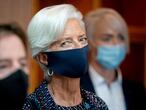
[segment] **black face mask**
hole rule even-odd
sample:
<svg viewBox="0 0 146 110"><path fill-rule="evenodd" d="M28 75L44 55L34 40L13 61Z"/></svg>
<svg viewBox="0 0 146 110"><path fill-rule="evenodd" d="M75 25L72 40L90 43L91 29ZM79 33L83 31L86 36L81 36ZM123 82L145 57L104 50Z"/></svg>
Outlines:
<svg viewBox="0 0 146 110"><path fill-rule="evenodd" d="M47 64L48 69L54 72L54 74L56 74L72 78L79 78L85 74L87 72L88 68L88 62L87 58L88 46L85 46L85 47L78 49L76 49L61 51L45 52L46 56L47 54L48 60L48 66Z"/></svg>
<svg viewBox="0 0 146 110"><path fill-rule="evenodd" d="M8 110L7 109L13 110L17 110L21 109L22 106L24 102L24 100L27 94L28 82L28 77L22 70L18 70L16 71L9 76L4 79L0 80L0 109Z"/></svg>

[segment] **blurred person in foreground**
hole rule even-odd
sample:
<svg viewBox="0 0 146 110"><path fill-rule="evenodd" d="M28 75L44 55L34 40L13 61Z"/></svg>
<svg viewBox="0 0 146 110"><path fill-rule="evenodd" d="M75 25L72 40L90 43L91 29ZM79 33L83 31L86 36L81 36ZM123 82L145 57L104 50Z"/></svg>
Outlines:
<svg viewBox="0 0 146 110"><path fill-rule="evenodd" d="M3 110L19 110L21 109L24 102L24 100L27 94L28 80L27 81L28 76L28 72L27 55L27 39L25 34L23 31L17 24L13 23L11 24L0 24L0 109Z"/></svg>
<svg viewBox="0 0 146 110"><path fill-rule="evenodd" d="M81 79L81 87L86 90L94 92L105 101L108 106L109 110L141 110L145 108L145 91L143 85L136 83L138 82L129 81L122 77L122 75L121 71L119 67L129 51L129 41L128 28L126 23L119 13L112 9L104 8L102 8L88 13L85 17L85 24L87 31L87 35L89 39L89 70L87 74L83 77Z"/></svg>
<svg viewBox="0 0 146 110"><path fill-rule="evenodd" d="M32 19L28 27L28 34L29 40L32 50L32 55L35 60L39 63L42 68L44 72L45 79L35 91L27 97L23 109L26 110L33 110L31 109L40 110L108 110L104 102L98 97L94 93L83 90L80 89L80 77L84 75L87 71L88 67L87 54L88 48L88 44L84 24L82 20L82 15L74 6L67 4L58 5L47 7L39 11Z"/></svg>

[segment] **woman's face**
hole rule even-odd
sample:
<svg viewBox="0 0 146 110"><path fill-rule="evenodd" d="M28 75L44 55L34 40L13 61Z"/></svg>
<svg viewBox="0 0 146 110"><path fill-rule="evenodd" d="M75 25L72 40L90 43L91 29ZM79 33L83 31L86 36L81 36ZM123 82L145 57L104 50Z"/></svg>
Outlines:
<svg viewBox="0 0 146 110"><path fill-rule="evenodd" d="M27 57L26 53L25 48L22 42L18 37L19 36L13 35L10 35L6 36L1 36L0 39L0 79L4 79L5 78L18 69L22 69L23 70L27 73L28 73L27 60L26 56Z"/></svg>
<svg viewBox="0 0 146 110"><path fill-rule="evenodd" d="M63 34L59 37L58 38L55 42L52 43L48 48L49 51L60 51L74 49L81 48L87 45L88 45L87 37L85 31L78 21L79 20L73 19L71 19L66 23L65 28ZM42 63L47 65L48 64L47 60L47 56L44 54L40 53L38 56L38 58L40 61Z"/></svg>
<svg viewBox="0 0 146 110"><path fill-rule="evenodd" d="M63 35L61 36L54 42L49 46L49 50L52 51L68 50L71 49L81 48L87 45L88 44L87 39L85 32L85 30L84 30L76 19L70 19L70 21L69 19L67 23L66 23Z"/></svg>

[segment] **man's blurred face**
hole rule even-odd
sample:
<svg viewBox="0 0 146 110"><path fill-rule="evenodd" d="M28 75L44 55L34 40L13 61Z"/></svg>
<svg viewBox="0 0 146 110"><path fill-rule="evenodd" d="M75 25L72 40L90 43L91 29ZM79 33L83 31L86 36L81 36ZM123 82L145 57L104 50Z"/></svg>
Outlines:
<svg viewBox="0 0 146 110"><path fill-rule="evenodd" d="M24 72L28 73L27 57L25 48L20 38L18 38L18 36L11 34L9 35L0 36L0 79L4 79L5 78L18 69L20 69L24 70Z"/></svg>
<svg viewBox="0 0 146 110"><path fill-rule="evenodd" d="M97 47L100 46L107 45L111 46L109 45L117 45L117 44L121 45L125 45L125 46L127 45L126 42L127 39L126 38L123 34L123 29L121 28L123 28L121 23L120 20L112 15L106 15L101 21L97 23L96 29L96 33L95 31L93 38L94 36L94 41Z"/></svg>

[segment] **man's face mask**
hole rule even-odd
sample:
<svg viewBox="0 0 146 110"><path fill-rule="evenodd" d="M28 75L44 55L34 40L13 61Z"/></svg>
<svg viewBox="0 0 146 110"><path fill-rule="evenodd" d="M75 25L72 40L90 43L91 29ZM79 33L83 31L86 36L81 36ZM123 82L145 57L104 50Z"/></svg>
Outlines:
<svg viewBox="0 0 146 110"><path fill-rule="evenodd" d="M97 54L96 59L101 66L107 69L112 70L116 69L121 63L125 58L126 54L126 49L125 45L105 45L103 46L97 47Z"/></svg>
<svg viewBox="0 0 146 110"><path fill-rule="evenodd" d="M88 68L88 60L87 58L88 46L86 46L82 48L69 50L61 51L45 52L46 56L47 54L48 60L48 66L47 64L48 69L54 72L54 74L56 74L68 77L75 78L79 78L85 74L87 72Z"/></svg>
<svg viewBox="0 0 146 110"><path fill-rule="evenodd" d="M18 70L16 71L9 76L4 79L0 80L0 107L4 107L5 105L5 109L8 108L16 110L17 109L21 109L22 105L24 102L24 100L27 94L28 82L28 77L22 70Z"/></svg>

